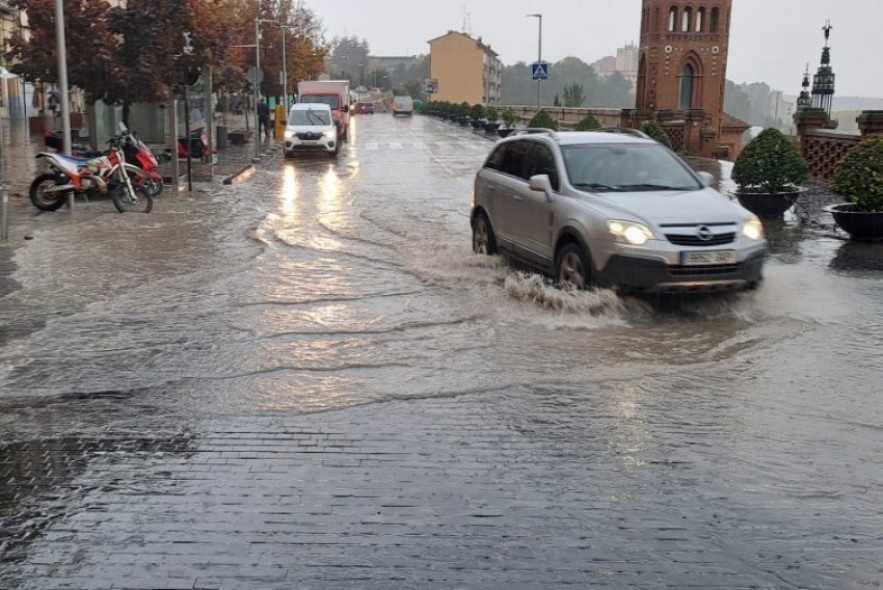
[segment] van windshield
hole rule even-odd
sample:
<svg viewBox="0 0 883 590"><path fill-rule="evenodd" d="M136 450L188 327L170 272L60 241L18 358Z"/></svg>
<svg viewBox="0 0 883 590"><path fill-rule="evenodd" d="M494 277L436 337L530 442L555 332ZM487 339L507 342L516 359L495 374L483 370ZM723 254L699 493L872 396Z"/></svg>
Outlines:
<svg viewBox="0 0 883 590"><path fill-rule="evenodd" d="M290 114L288 124L298 126L327 126L331 124L330 115L329 111L313 110L297 110L293 109Z"/></svg>
<svg viewBox="0 0 883 590"><path fill-rule="evenodd" d="M316 104L314 103L328 104L332 110L336 110L340 108L340 96L333 94L324 94L322 95L303 95L300 99L300 103L309 103Z"/></svg>

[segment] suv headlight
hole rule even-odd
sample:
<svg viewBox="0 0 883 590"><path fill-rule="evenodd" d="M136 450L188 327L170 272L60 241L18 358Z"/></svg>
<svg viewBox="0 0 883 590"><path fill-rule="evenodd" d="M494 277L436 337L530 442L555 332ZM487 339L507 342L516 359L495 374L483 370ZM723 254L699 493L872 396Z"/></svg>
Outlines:
<svg viewBox="0 0 883 590"><path fill-rule="evenodd" d="M334 130L331 130L323 132L323 136L327 139L335 139L336 137L336 131Z"/></svg>
<svg viewBox="0 0 883 590"><path fill-rule="evenodd" d="M288 140L293 138L295 134L293 131L286 130L284 133L284 139Z"/></svg>
<svg viewBox="0 0 883 590"><path fill-rule="evenodd" d="M608 220L607 223L611 237L615 241L639 246L654 238L652 232L644 225L632 222L616 220Z"/></svg>
<svg viewBox="0 0 883 590"><path fill-rule="evenodd" d="M764 232L762 224L758 218L754 217L744 224L742 228L742 235L751 240L760 241L764 239Z"/></svg>

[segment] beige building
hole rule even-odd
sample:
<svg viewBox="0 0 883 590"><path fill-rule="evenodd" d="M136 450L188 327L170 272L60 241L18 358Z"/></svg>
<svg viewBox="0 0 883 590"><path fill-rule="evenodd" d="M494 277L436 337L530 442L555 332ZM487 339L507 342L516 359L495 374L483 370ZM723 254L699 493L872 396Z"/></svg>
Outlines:
<svg viewBox="0 0 883 590"><path fill-rule="evenodd" d="M431 60L431 78L438 81L438 90L432 99L456 103L466 102L471 104L499 105L500 101L502 72L503 66L496 53L479 38L474 38L464 33L449 30L447 34L429 41Z"/></svg>

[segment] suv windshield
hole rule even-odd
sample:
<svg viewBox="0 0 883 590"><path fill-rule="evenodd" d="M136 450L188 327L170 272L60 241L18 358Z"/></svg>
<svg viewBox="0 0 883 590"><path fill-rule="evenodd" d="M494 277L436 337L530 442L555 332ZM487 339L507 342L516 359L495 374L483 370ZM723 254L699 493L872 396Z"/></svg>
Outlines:
<svg viewBox="0 0 883 590"><path fill-rule="evenodd" d="M297 126L327 126L331 124L328 111L312 110L292 110L289 119L289 124Z"/></svg>
<svg viewBox="0 0 883 590"><path fill-rule="evenodd" d="M620 192L682 190L698 190L701 186L687 168L682 164L664 147L659 144L587 144L562 146L561 151L570 184L579 189L594 192Z"/></svg>

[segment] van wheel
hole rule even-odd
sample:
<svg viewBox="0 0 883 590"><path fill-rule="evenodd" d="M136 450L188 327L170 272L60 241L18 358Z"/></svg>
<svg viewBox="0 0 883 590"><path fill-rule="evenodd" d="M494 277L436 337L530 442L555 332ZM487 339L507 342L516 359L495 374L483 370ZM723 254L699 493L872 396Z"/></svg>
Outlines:
<svg viewBox="0 0 883 590"><path fill-rule="evenodd" d="M472 242L473 251L477 254L493 255L497 253L497 247L493 230L485 214L480 212L475 217L472 224L473 233Z"/></svg>
<svg viewBox="0 0 883 590"><path fill-rule="evenodd" d="M569 243L564 245L558 253L556 269L557 273L556 279L559 285L564 288L585 289L592 285L592 268L589 259L581 246L575 243Z"/></svg>

